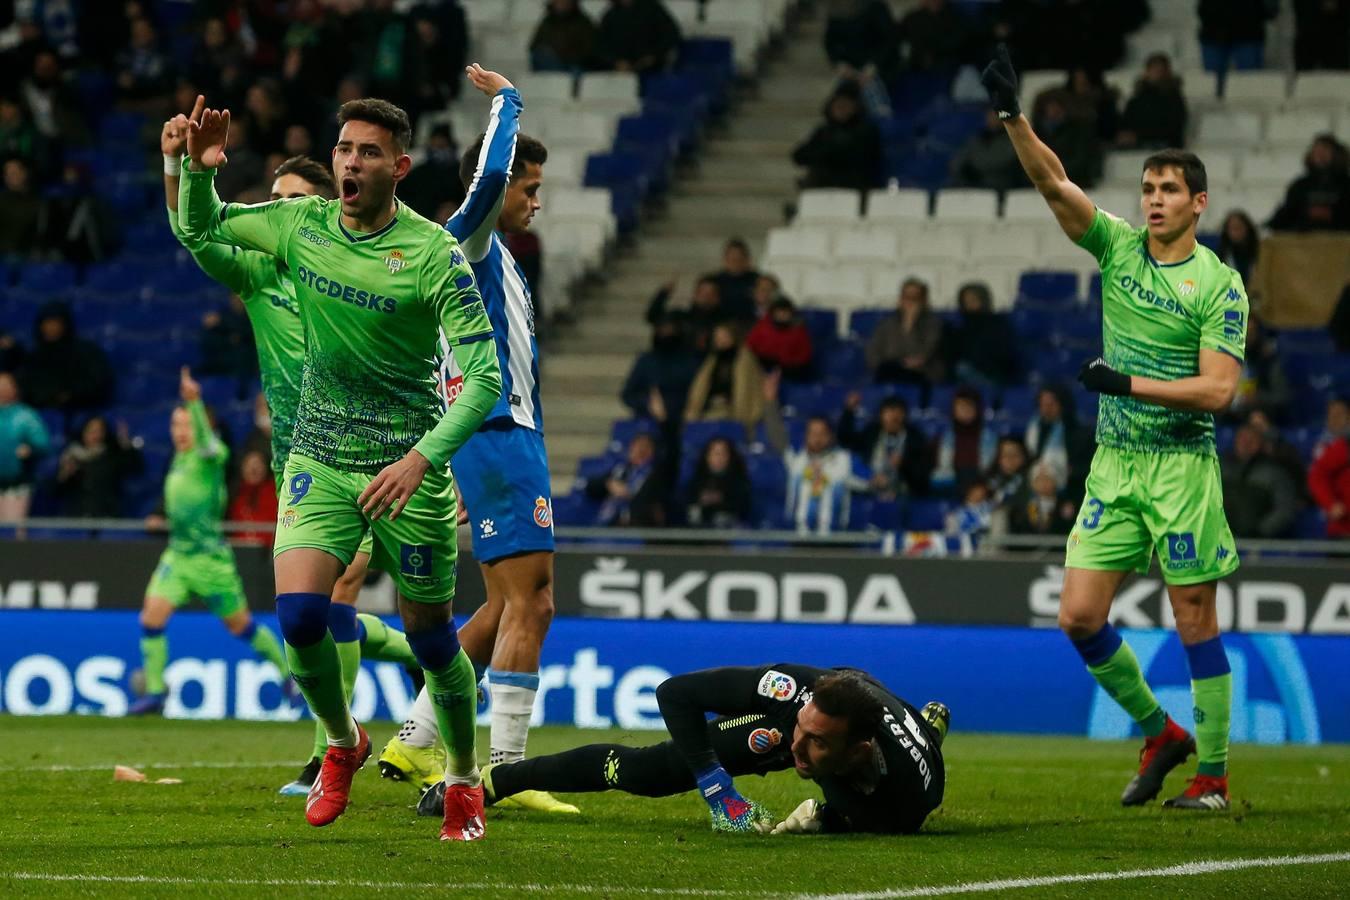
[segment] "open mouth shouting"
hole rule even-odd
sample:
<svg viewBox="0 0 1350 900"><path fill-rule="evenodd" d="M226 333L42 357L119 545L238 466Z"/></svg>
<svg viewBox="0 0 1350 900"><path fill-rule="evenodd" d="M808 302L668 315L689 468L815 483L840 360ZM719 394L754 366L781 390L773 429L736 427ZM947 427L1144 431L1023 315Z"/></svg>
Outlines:
<svg viewBox="0 0 1350 900"><path fill-rule="evenodd" d="M343 202L348 204L356 202L360 195L360 184L355 178L348 176L341 179L341 198Z"/></svg>

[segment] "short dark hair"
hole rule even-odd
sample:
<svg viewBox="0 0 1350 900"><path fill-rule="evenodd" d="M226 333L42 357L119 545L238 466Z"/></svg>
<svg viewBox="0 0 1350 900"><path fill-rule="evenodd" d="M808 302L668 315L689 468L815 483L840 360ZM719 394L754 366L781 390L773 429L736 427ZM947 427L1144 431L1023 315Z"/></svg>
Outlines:
<svg viewBox="0 0 1350 900"><path fill-rule="evenodd" d="M883 720L884 708L882 701L871 686L858 673L847 671L837 671L819 678L812 687L812 701L818 710L827 716L845 718L848 723L848 739L851 743L870 739L875 735Z"/></svg>
<svg viewBox="0 0 1350 900"><path fill-rule="evenodd" d="M898 395L891 395L884 398L879 405L879 410L894 409L898 409L908 415L908 405L906 400L902 397Z"/></svg>
<svg viewBox="0 0 1350 900"><path fill-rule="evenodd" d="M929 285L923 280L919 278L911 276L904 279L900 286L900 293L903 293L904 289L912 285L918 287L921 291L925 301L930 300L930 294Z"/></svg>
<svg viewBox="0 0 1350 900"><path fill-rule="evenodd" d="M732 249L738 249L747 256L751 255L747 241L739 237L732 237L725 242L724 251Z"/></svg>
<svg viewBox="0 0 1350 900"><path fill-rule="evenodd" d="M541 141L522 133L518 133L510 178L515 179L524 173L528 164L544 165L547 161L548 153L547 149ZM468 190L472 183L486 135L482 133L462 155L460 165L460 176L463 187Z"/></svg>
<svg viewBox="0 0 1350 900"><path fill-rule="evenodd" d="M1142 172L1159 172L1168 167L1174 167L1180 170L1185 184L1192 195L1207 191L1207 174L1203 163L1196 154L1189 151L1173 148L1159 151L1148 156L1143 163Z"/></svg>
<svg viewBox="0 0 1350 900"><path fill-rule="evenodd" d="M338 110L336 120L340 127L351 121L367 122L387 129L391 134L396 148L399 153L405 152L412 142L412 129L409 117L405 111L391 102L377 98L362 98L345 102Z"/></svg>
<svg viewBox="0 0 1350 900"><path fill-rule="evenodd" d="M289 174L295 174L317 189L317 193L325 199L331 200L337 197L337 189L331 170L322 164L305 156L294 156L284 161L274 172L274 179Z"/></svg>

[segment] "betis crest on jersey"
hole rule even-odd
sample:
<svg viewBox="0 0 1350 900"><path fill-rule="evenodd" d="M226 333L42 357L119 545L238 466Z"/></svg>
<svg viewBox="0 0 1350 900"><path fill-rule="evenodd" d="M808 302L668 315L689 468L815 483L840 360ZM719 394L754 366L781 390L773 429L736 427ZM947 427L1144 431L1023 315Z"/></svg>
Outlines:
<svg viewBox="0 0 1350 900"><path fill-rule="evenodd" d="M393 249L383 260L391 274L396 274L407 265L404 254L401 250Z"/></svg>

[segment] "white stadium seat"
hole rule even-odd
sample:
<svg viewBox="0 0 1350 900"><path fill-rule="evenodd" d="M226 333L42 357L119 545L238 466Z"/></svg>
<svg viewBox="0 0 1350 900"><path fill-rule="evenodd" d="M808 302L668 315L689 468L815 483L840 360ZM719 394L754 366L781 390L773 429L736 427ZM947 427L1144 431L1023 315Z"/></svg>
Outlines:
<svg viewBox="0 0 1350 900"><path fill-rule="evenodd" d="M1262 187L1272 185L1285 186L1304 171L1303 160L1303 150L1290 150L1272 151L1248 154L1242 158L1237 179L1243 187Z"/></svg>
<svg viewBox="0 0 1350 900"><path fill-rule="evenodd" d="M974 229L970 223L962 222L939 222L930 220L920 232L921 238L901 248L901 256L934 260L942 260L954 265L963 264L971 254L971 242Z"/></svg>
<svg viewBox="0 0 1350 900"><path fill-rule="evenodd" d="M572 100L575 90L574 77L568 73L544 72L534 72L516 80L518 91L527 103L567 104Z"/></svg>
<svg viewBox="0 0 1350 900"><path fill-rule="evenodd" d="M546 185L543 191L543 204L550 221L582 221L599 223L605 227L607 238L615 236L616 227L611 207L610 193L608 189L595 187L550 187Z"/></svg>
<svg viewBox="0 0 1350 900"><path fill-rule="evenodd" d="M850 266L817 266L808 271L801 288L803 304L829 309L844 310L855 308L865 304L868 298L869 278L865 270Z"/></svg>
<svg viewBox="0 0 1350 900"><path fill-rule="evenodd" d="M779 261L817 263L831 259L832 237L828 230L813 228L781 228L773 228L769 233L766 251L766 260L770 262Z"/></svg>
<svg viewBox="0 0 1350 900"><path fill-rule="evenodd" d="M933 218L938 221L952 221L986 223L996 219L998 212L998 193L992 190L956 188L939 191L935 197Z"/></svg>
<svg viewBox="0 0 1350 900"><path fill-rule="evenodd" d="M1041 195L1032 187L1007 191L1004 196L1003 218L1009 222L1042 221L1053 217Z"/></svg>
<svg viewBox="0 0 1350 900"><path fill-rule="evenodd" d="M801 192L798 199L798 207L797 220L803 224L812 223L855 224L859 217L860 195L857 191L846 189L809 189Z"/></svg>
<svg viewBox="0 0 1350 900"><path fill-rule="evenodd" d="M1202 157L1209 180L1213 183L1230 183L1237 179L1237 166L1238 154L1230 152L1213 151Z"/></svg>
<svg viewBox="0 0 1350 900"><path fill-rule="evenodd" d="M1350 102L1350 72L1338 71L1308 71L1297 74L1292 86L1292 98L1300 105L1314 104L1332 106L1343 106Z"/></svg>
<svg viewBox="0 0 1350 900"><path fill-rule="evenodd" d="M1333 131L1333 117L1330 110L1305 109L1294 111L1273 113L1267 117L1265 125L1265 142L1268 147L1285 147L1306 148L1317 134Z"/></svg>
<svg viewBox="0 0 1350 900"><path fill-rule="evenodd" d="M988 287L991 293L994 309L1003 311L1011 309L1016 298L1017 286L1021 272L1035 265L1035 260L1029 259L1019 262L981 262L959 272L951 301L953 308L958 308L956 295L963 284L970 282L982 282Z"/></svg>
<svg viewBox="0 0 1350 900"><path fill-rule="evenodd" d="M1143 162L1150 155L1150 151L1117 151L1107 154L1104 163L1104 172L1102 181L1103 185L1136 187L1140 184Z"/></svg>
<svg viewBox="0 0 1350 900"><path fill-rule="evenodd" d="M588 17L598 25L600 20L611 5L611 0L581 0L581 7ZM667 4L671 1L667 0Z"/></svg>
<svg viewBox="0 0 1350 900"><path fill-rule="evenodd" d="M1212 106L1218 103L1217 90L1217 76L1213 73L1198 69L1181 72L1183 95L1193 115L1196 110Z"/></svg>
<svg viewBox="0 0 1350 900"><path fill-rule="evenodd" d="M545 171L548 186L557 185L568 187L579 187L582 183L588 154L571 148L558 147L549 149Z"/></svg>
<svg viewBox="0 0 1350 900"><path fill-rule="evenodd" d="M897 238L895 232L886 228L868 227L840 233L835 240L834 256L839 259L867 264L893 264L897 256Z"/></svg>
<svg viewBox="0 0 1350 900"><path fill-rule="evenodd" d="M679 25L683 32L687 32L698 24L701 17L700 0L664 0L664 5Z"/></svg>
<svg viewBox="0 0 1350 900"><path fill-rule="evenodd" d="M1273 109L1283 106L1289 95L1289 80L1287 74L1282 71L1259 70L1230 72L1226 77L1223 90L1224 104L1248 106Z"/></svg>
<svg viewBox="0 0 1350 900"><path fill-rule="evenodd" d="M1142 224L1142 216L1140 208L1141 191L1138 185L1142 174L1137 172L1135 185L1131 187L1098 188L1088 191L1089 196L1099 208L1127 221L1137 224Z"/></svg>
<svg viewBox="0 0 1350 900"><path fill-rule="evenodd" d="M511 0L475 0L464 5L465 15L470 25L474 27L502 24L512 21Z"/></svg>
<svg viewBox="0 0 1350 900"><path fill-rule="evenodd" d="M1262 118L1257 112L1229 109L1207 111L1202 114L1196 134L1196 142L1200 143L1242 147L1254 147L1260 145L1262 134Z"/></svg>
<svg viewBox="0 0 1350 900"><path fill-rule="evenodd" d="M1004 224L981 237L975 239L978 256L992 258L1020 259L1028 264L1035 259L1041 249L1040 234L1039 229L1013 226L1009 224ZM1051 216L1047 208L1045 214Z"/></svg>
<svg viewBox="0 0 1350 900"><path fill-rule="evenodd" d="M1063 86L1067 80L1067 73L1063 70L1029 70L1020 73L1018 78L1021 104L1029 110L1031 105L1039 94L1050 88Z"/></svg>
<svg viewBox="0 0 1350 900"><path fill-rule="evenodd" d="M866 207L866 220L873 223L900 222L928 219L929 197L926 190L911 188L905 188L896 190L874 191L868 193Z"/></svg>
<svg viewBox="0 0 1350 900"><path fill-rule="evenodd" d="M1219 204L1226 211L1232 209L1240 209L1248 213L1258 224L1262 224L1271 217L1282 202L1287 188L1276 185L1267 185L1262 187L1249 187L1236 192L1229 197L1227 203Z"/></svg>
<svg viewBox="0 0 1350 900"><path fill-rule="evenodd" d="M614 117L599 113L584 113L570 104L566 107L547 107L537 110L531 118L531 127L545 136L540 138L551 147L561 145L590 152L607 152L611 146L615 128Z"/></svg>
<svg viewBox="0 0 1350 900"><path fill-rule="evenodd" d="M1343 143L1350 144L1350 106L1341 110L1336 120L1335 127L1335 133L1338 139Z"/></svg>
<svg viewBox="0 0 1350 900"><path fill-rule="evenodd" d="M616 116L630 115L641 110L638 77L632 72L597 72L583 75L579 81L577 89L578 102L586 109L601 110Z"/></svg>

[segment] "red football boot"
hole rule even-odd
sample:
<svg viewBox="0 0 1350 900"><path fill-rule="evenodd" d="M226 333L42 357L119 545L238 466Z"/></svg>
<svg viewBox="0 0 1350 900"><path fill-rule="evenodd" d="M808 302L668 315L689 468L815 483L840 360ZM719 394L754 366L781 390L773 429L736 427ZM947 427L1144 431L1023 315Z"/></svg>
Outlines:
<svg viewBox="0 0 1350 900"><path fill-rule="evenodd" d="M481 783L473 788L460 784L448 784L445 791L443 826L440 835L441 841L473 841L480 840L485 836L484 803L484 792Z"/></svg>
<svg viewBox="0 0 1350 900"><path fill-rule="evenodd" d="M349 800L349 794L353 777L371 755L371 742L364 728L358 725L358 746L351 748L330 746L325 754L319 774L310 789L306 805L306 820L313 826L320 827L332 823L344 812Z"/></svg>
<svg viewBox="0 0 1350 900"><path fill-rule="evenodd" d="M1144 746L1140 753L1140 764L1138 772L1126 787L1121 799L1122 805L1128 806L1144 804L1155 798L1161 790L1165 776L1197 750L1193 737L1178 725L1168 715L1164 729L1158 736L1146 739Z"/></svg>
<svg viewBox="0 0 1350 900"><path fill-rule="evenodd" d="M1226 810L1230 807L1228 791L1227 776L1210 776L1197 774L1190 782L1185 792L1164 802L1163 807L1177 809L1193 809L1209 811L1219 811Z"/></svg>

